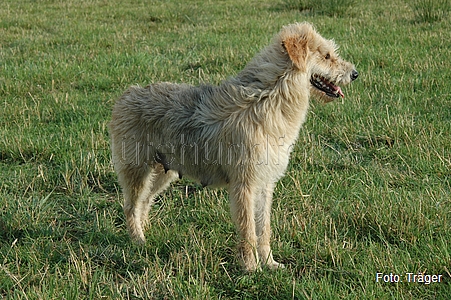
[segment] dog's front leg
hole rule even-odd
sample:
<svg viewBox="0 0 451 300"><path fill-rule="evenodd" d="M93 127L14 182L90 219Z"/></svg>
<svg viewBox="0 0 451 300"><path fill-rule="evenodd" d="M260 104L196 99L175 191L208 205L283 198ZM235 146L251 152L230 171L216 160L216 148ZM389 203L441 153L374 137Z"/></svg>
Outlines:
<svg viewBox="0 0 451 300"><path fill-rule="evenodd" d="M256 252L257 247L257 238L255 229L254 210L254 198L257 190L251 184L243 182L231 182L229 188L229 193L232 218L236 225L239 237L238 254L241 261L244 267L247 271L253 271L257 269L258 263L258 256Z"/></svg>
<svg viewBox="0 0 451 300"><path fill-rule="evenodd" d="M269 183L262 187L257 195L255 202L255 209L256 231L257 236L258 240L258 253L262 264L266 265L271 269L282 268L285 266L277 262L273 259L273 257L270 245L271 232L270 225L270 220L272 201L274 187L274 183Z"/></svg>

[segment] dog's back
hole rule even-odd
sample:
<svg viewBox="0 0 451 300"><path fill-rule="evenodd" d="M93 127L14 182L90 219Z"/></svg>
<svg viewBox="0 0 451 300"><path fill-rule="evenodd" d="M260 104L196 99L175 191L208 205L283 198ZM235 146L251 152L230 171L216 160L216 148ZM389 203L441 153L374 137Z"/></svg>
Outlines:
<svg viewBox="0 0 451 300"><path fill-rule="evenodd" d="M204 185L223 185L228 182L228 178L221 169L222 165L218 160L222 159L217 149L218 145L217 139L222 127L219 123L224 121L213 113L208 113L211 105L217 110L216 103L211 103L212 96L218 87L206 85L198 86L193 86L185 84L157 83L144 87L132 86L118 99L113 109L113 114L110 129L112 140L113 161L116 169L129 169L151 167L156 164L162 164L166 172L170 170L176 171L181 178L188 166L190 170L186 175L191 178L200 182Z"/></svg>

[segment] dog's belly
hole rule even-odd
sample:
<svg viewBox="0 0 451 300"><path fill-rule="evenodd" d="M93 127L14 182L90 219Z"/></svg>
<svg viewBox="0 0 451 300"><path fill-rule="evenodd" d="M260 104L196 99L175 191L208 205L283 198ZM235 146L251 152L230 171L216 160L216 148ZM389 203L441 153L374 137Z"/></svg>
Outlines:
<svg viewBox="0 0 451 300"><path fill-rule="evenodd" d="M211 186L216 187L227 186L229 182L246 178L264 184L276 181L282 177L287 167L294 140L287 138L271 139L267 137L261 140L227 143L213 139L204 140L201 136L186 138L190 136L186 134L181 137L171 137L170 142L163 143L163 138L158 136L158 142L152 143L149 149L153 154L154 162L162 164L166 171L173 170L178 172L180 178L186 177L200 183L204 186Z"/></svg>
<svg viewBox="0 0 451 300"><path fill-rule="evenodd" d="M204 166L197 169L190 169L182 168L178 171L180 175L184 176L185 174L190 179L200 183L205 187L207 186L212 187L223 187L228 185L230 180L228 174L219 166L215 166L212 165L208 166Z"/></svg>
<svg viewBox="0 0 451 300"><path fill-rule="evenodd" d="M215 188L228 186L231 181L239 180L244 177L255 181L259 183L264 184L277 181L283 176L288 164L288 159L283 159L271 163L259 162L251 164L222 165L217 163L213 164L204 163L200 164L174 164L167 167L169 169L177 171L179 174L179 178L185 177L194 181L199 182L202 186L206 187L206 186Z"/></svg>

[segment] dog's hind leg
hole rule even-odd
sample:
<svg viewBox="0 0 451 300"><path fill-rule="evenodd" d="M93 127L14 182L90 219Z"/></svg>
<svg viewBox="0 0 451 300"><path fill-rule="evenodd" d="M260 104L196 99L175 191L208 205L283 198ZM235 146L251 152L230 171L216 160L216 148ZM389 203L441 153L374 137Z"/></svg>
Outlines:
<svg viewBox="0 0 451 300"><path fill-rule="evenodd" d="M143 231L141 218L142 216L143 205L150 195L150 188L154 174L148 166L143 167L139 167L132 165L122 165L118 171L117 169L118 176L118 180L122 188L124 196L124 204L123 208L126 216L127 226L132 239L140 243L144 243L145 239Z"/></svg>
<svg viewBox="0 0 451 300"><path fill-rule="evenodd" d="M260 192L257 194L256 203L255 213L256 227L256 231L258 242L258 252L261 263L269 267L270 269L283 268L283 264L280 264L273 259L273 257L270 245L271 230L270 227L270 216L274 186L273 182L261 188Z"/></svg>
<svg viewBox="0 0 451 300"><path fill-rule="evenodd" d="M145 239L143 229L144 225L147 223L149 211L155 196L166 188L170 182L179 177L176 171L170 171L166 172L161 164L157 164L153 167L146 167L124 166L118 173L118 179L122 187L124 195L124 212L126 216L127 225L131 238L139 243L144 243Z"/></svg>
<svg viewBox="0 0 451 300"><path fill-rule="evenodd" d="M178 178L178 172L171 170L166 171L165 167L161 164L156 164L155 168L152 170L153 176L150 177L151 181L150 187L150 192L148 195L147 199L143 199L141 214L141 220L144 227L148 222L148 217L149 211L153 203L156 196L167 188L171 182Z"/></svg>
<svg viewBox="0 0 451 300"><path fill-rule="evenodd" d="M238 254L244 266L247 271L253 271L257 269L258 263L258 256L256 252L257 248L257 240L255 228L254 211L254 203L255 189L250 184L243 182L231 182L229 186L229 193L232 219L236 225L239 236Z"/></svg>

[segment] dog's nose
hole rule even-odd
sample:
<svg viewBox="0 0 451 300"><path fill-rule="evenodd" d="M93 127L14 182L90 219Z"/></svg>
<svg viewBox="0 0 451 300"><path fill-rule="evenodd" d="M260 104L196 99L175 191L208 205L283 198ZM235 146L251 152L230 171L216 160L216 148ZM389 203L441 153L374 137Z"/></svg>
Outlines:
<svg viewBox="0 0 451 300"><path fill-rule="evenodd" d="M356 79L357 79L357 78L359 74L356 70L353 70L351 74L351 79L352 81Z"/></svg>

